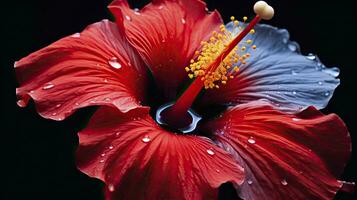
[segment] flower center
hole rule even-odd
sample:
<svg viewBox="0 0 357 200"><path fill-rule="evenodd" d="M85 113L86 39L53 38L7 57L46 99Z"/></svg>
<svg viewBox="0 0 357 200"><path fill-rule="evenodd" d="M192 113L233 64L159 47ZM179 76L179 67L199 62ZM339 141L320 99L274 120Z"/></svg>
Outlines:
<svg viewBox="0 0 357 200"><path fill-rule="evenodd" d="M220 33L213 32L211 38L207 41L202 42L201 52L197 51L195 54L196 58L191 60L191 64L184 69L189 72L188 76L195 79L179 98L165 113L165 121L175 124L178 119L181 121L189 116L188 111L192 104L203 87L206 89L219 88L219 84L226 84L229 79L234 78L235 73L238 71L240 66L245 64L245 60L250 57L250 53L243 53L247 50L247 46L252 44L252 40L247 40L242 44L238 45L248 33L254 34L254 26L262 19L268 20L272 18L274 14L273 8L263 1L258 1L254 6L255 17L247 26L239 26L239 22L233 17L230 18L233 22L234 26L233 32L226 30L224 25L220 25ZM244 16L243 20L244 22L248 19ZM254 49L257 47L253 45L252 48Z"/></svg>

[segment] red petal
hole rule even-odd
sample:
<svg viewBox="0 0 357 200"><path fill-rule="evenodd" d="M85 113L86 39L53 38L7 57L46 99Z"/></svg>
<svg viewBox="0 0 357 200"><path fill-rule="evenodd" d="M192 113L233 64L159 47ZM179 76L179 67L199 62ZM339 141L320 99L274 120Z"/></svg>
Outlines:
<svg viewBox="0 0 357 200"><path fill-rule="evenodd" d="M246 180L239 190L241 198L248 199L299 199L303 200L324 199L332 199L342 184L335 179L342 171L349 158L351 150L351 144L348 131L340 118L333 114L325 116L312 107L297 115L287 115L274 109L269 104L262 101L257 101L235 107L224 113L222 117L207 124L205 128L213 131L217 142L234 156L244 168L246 172Z"/></svg>
<svg viewBox="0 0 357 200"><path fill-rule="evenodd" d="M229 181L238 185L243 182L243 170L227 153L207 139L199 137L178 135L166 131L159 127L148 114L141 112L136 109L124 114L113 109L104 107L98 110L93 117L85 130L79 133L80 143L77 153L77 162L79 169L90 176L103 180L107 185L106 194L108 199L190 199L211 199L217 197L218 188L221 184Z"/></svg>
<svg viewBox="0 0 357 200"><path fill-rule="evenodd" d="M76 109L90 105L107 105L116 106L122 113L141 106L139 102L144 100L144 91L146 82L144 65L140 58L134 51L125 39L123 35L114 23L105 20L91 25L82 32L62 39L26 57L15 63L16 73L21 86L15 90L20 99L17 103L21 106L25 106L31 96L37 104L38 111L43 117L57 120L61 120L73 113Z"/></svg>
<svg viewBox="0 0 357 200"><path fill-rule="evenodd" d="M196 50L200 47L200 42L207 39L211 35L212 31L218 29L219 25L223 23L219 14L216 10L210 14L206 11L206 7L204 2L197 0L181 0L177 1L161 0L155 0L139 11L135 11L130 9L126 0L115 0L109 7L111 11L115 16L118 25L125 27L126 34L131 44L137 49L144 60L149 66L159 87L170 97L175 97L178 87L182 85L187 78L187 73L184 69L189 63L190 59L192 59Z"/></svg>

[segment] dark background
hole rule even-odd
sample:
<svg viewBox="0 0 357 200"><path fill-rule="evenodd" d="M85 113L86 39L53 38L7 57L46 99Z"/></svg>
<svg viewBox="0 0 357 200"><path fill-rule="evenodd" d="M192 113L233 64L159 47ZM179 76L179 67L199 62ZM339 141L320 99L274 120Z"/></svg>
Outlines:
<svg viewBox="0 0 357 200"><path fill-rule="evenodd" d="M41 118L35 111L33 104L23 109L17 107L16 102L15 89L17 85L13 68L13 62L65 36L80 31L88 25L106 18L112 19L106 7L111 0L92 1L88 0L39 0L25 1L17 0L10 4L2 3L1 20L1 69L1 148L1 166L4 167L0 180L2 184L0 199L75 199L80 200L103 199L102 190L103 184L99 181L88 177L77 170L74 161L74 152L78 143L77 132L84 127L93 109L89 108L78 112L63 122L55 122ZM293 40L298 41L304 54L311 52L318 54L323 63L329 66L338 66L341 70L341 84L324 113L337 113L346 123L351 133L354 146L354 152L342 178L344 180L357 181L357 161L357 137L356 133L357 129L353 110L354 106L354 92L356 92L356 72L355 56L356 34L353 29L356 24L356 7L352 0L348 1L296 1L288 0L274 1L269 1L276 9L276 16L269 24L288 29ZM217 8L224 20L228 22L231 15L238 17L252 14L252 6L255 1L235 0L208 0L209 9ZM131 1L135 7L142 7L147 1L138 1ZM337 199L353 199L352 195L338 194Z"/></svg>

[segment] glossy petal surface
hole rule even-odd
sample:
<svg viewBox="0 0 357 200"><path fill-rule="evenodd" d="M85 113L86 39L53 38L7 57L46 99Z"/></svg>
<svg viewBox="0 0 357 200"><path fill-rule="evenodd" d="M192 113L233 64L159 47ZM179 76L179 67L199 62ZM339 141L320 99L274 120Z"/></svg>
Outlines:
<svg viewBox="0 0 357 200"><path fill-rule="evenodd" d="M332 199L342 185L337 179L349 158L351 150L351 145L348 131L340 118L333 114L325 116L312 107L296 115L288 115L274 109L270 104L263 101L250 102L230 109L219 118L208 123L205 127L207 131L211 130L216 141L223 148L230 152L244 168L246 172L246 181L238 190L240 196L246 200L262 199L292 199L311 200Z"/></svg>
<svg viewBox="0 0 357 200"><path fill-rule="evenodd" d="M229 181L237 185L243 182L243 169L234 161L230 155L207 139L201 137L177 135L164 130L156 124L149 115L136 109L124 114L114 109L102 107L93 116L87 128L79 133L80 144L77 153L77 163L80 170L92 177L99 178L107 184L106 197L111 200L126 199L185 199L189 200L200 199L216 199L219 185Z"/></svg>
<svg viewBox="0 0 357 200"><path fill-rule="evenodd" d="M124 26L129 41L138 51L151 70L158 87L162 91L165 96L171 100L176 97L178 87L183 86L188 79L185 68L193 57L195 52L200 46L201 41L208 39L212 31L217 29L222 22L219 12L215 11L209 14L206 10L204 2L197 0L180 0L176 1L172 0L155 0L146 6L141 10L134 10L130 9L128 3L124 0L115 0L109 7L113 14L115 15L118 26Z"/></svg>
<svg viewBox="0 0 357 200"><path fill-rule="evenodd" d="M146 82L146 72L143 63L125 39L121 32L114 23L104 20L89 26L82 32L64 38L26 57L15 63L16 74L21 86L15 91L20 99L18 104L25 107L30 97L35 101L38 111L43 117L58 120L62 120L79 108L94 105L106 105L117 107L121 112L126 112L132 109L140 107L140 101L144 101Z"/></svg>
<svg viewBox="0 0 357 200"><path fill-rule="evenodd" d="M256 33L252 35L249 34L240 45L250 46L243 42L249 39L257 46L256 50L249 48L247 50L251 55L246 64L241 66L240 70L234 79L229 81L227 85L223 85L220 90L209 90L203 100L207 104L227 104L234 105L264 98L269 100L282 110L291 112L295 112L310 106L314 106L320 109L324 108L327 104L340 81L336 78L339 73L338 68L326 68L315 55L310 54L306 56L301 55L298 44L289 40L289 33L283 29L278 29L268 25L260 24L255 27ZM227 30L233 30L231 22L227 26Z"/></svg>

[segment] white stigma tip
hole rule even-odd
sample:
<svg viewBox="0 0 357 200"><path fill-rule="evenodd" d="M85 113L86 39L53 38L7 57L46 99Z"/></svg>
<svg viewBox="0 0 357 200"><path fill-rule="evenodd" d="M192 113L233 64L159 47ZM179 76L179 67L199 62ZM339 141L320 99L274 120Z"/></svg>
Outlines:
<svg viewBox="0 0 357 200"><path fill-rule="evenodd" d="M265 20L269 20L273 18L274 14L274 9L270 6L264 1L259 1L255 3L254 8L254 12L258 15L263 19Z"/></svg>

